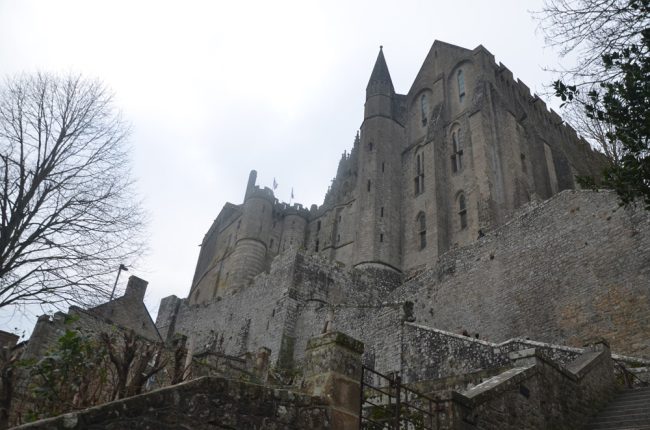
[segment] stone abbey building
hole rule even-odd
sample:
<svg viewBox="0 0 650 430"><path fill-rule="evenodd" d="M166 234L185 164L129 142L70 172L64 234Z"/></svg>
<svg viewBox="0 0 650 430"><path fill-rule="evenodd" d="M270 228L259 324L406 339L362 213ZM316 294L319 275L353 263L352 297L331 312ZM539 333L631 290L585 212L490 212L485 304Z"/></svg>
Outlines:
<svg viewBox="0 0 650 430"><path fill-rule="evenodd" d="M381 48L367 86L364 119L350 152L342 155L334 180L321 206L279 203L270 189L256 186L256 171L251 171L242 204L226 204L205 236L188 298L168 297L161 302L157 325L163 337L186 334L195 353L211 347L232 355L269 348L273 364L288 368L301 361L307 339L331 325L366 344L365 361L383 371L400 371L417 379L433 369L420 361L418 333L426 328L468 333L499 342L518 337L578 346L593 336L607 336L614 351L650 357L650 307L648 299L650 248L647 213L619 208L612 193L576 190L575 175L598 176L604 160L502 64L482 46L469 50L436 40L407 94L396 94Z"/></svg>
<svg viewBox="0 0 650 430"><path fill-rule="evenodd" d="M20 427L26 429L65 428L206 428L293 428L297 429L420 428L443 430L579 429L609 403L611 407L592 428L650 428L647 412L650 388L630 390L611 402L624 379L630 388L650 378L650 215L641 209L619 206L614 192L577 190L576 175L598 176L605 161L503 65L481 46L471 50L435 41L407 95L396 94L381 48L367 86L364 118L350 153L344 153L322 206L279 203L271 189L256 187L256 171L251 172L241 204L226 203L205 236L188 298L163 298L154 326L142 301L147 282L132 276L125 295L99 307L40 318L22 358L39 357L64 333L71 315L86 332L130 330L152 343L176 345L174 367L193 381L167 384L163 376L153 382L165 388ZM409 393L425 402L405 406ZM379 384L382 394L372 394L372 384Z"/></svg>

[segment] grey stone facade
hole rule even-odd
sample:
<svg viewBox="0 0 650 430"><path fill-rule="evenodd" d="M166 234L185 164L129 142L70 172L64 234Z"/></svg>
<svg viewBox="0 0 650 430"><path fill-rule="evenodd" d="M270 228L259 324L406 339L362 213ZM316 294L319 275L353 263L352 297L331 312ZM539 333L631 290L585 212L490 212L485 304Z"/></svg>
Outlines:
<svg viewBox="0 0 650 430"><path fill-rule="evenodd" d="M613 193L575 190L574 175L597 175L603 160L518 80L482 46L470 50L435 41L407 95L396 94L381 50L367 86L364 120L350 153L344 153L323 204L309 208L277 202L271 189L256 187L256 171L251 172L242 205L227 203L206 234L187 300L171 296L162 301L156 325L165 339L179 333L187 336L194 354L209 349L232 355L269 348L272 365L288 369L302 362L307 339L332 328L365 342L364 363L385 372L415 369L413 378L430 376L411 358L429 353L420 349L409 322L461 334L464 330L495 343L527 337L543 342L580 347L594 338L607 337L614 352L650 357L650 303L646 289L650 281L650 221L645 211L619 208ZM472 371L463 363L457 372Z"/></svg>
<svg viewBox="0 0 650 430"><path fill-rule="evenodd" d="M506 222L519 207L535 199L546 199L562 190L575 188L575 174L597 176L604 160L551 110L520 81L515 81L507 67L494 63L494 56L481 46L471 50L435 41L408 93L403 95L395 93L384 55L380 52L367 87L364 119L350 153L344 153L331 186L321 206L314 205L308 210L299 204L289 205L278 202L271 189L255 187L256 172L251 172L243 203L239 205L227 203L204 238L189 298L195 304L223 296L225 290L245 286L253 276L268 269L272 258L290 248L300 248L351 267L377 267L399 273L426 266L451 248L475 241L478 235Z"/></svg>

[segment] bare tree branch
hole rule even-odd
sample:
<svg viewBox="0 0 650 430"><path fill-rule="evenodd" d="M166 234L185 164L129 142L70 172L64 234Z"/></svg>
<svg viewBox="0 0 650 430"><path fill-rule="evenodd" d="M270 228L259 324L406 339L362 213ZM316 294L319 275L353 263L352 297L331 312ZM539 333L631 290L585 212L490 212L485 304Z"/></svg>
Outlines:
<svg viewBox="0 0 650 430"><path fill-rule="evenodd" d="M131 264L143 251L144 215L135 197L124 146L130 129L113 106L111 95L101 83L76 76L61 77L39 74L6 80L0 94L0 307L35 303L57 305L71 304L88 305L106 299L110 292L112 277L120 263Z"/></svg>

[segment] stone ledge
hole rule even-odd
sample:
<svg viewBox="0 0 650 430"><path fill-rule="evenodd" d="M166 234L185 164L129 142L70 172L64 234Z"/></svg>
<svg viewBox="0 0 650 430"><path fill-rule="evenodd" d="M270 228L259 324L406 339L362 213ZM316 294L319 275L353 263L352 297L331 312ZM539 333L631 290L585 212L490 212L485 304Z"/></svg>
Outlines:
<svg viewBox="0 0 650 430"><path fill-rule="evenodd" d="M364 343L340 332L328 332L312 338L308 340L306 350L310 350L322 347L331 344L336 344L357 353L362 354L364 351Z"/></svg>

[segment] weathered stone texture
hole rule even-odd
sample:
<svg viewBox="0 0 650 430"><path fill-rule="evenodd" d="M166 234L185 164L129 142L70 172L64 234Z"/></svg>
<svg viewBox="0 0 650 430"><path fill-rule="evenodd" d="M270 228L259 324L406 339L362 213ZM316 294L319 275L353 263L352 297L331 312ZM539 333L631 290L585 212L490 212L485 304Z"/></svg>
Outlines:
<svg viewBox="0 0 650 430"><path fill-rule="evenodd" d="M534 349L513 354L513 368L461 394L454 393L454 407L460 408L456 414L461 420L458 424L459 429L503 430L514 429L573 429L580 428L613 397L616 389L613 373L613 367L608 347L602 345L587 352L566 368L557 365L536 354Z"/></svg>
<svg viewBox="0 0 650 430"><path fill-rule="evenodd" d="M603 337L609 340L615 352L650 357L650 298L647 288L650 277L650 220L645 211L620 208L611 192L565 191L547 201L531 206L503 226L491 232L472 245L451 251L441 257L437 265L409 281L393 292L390 298L415 301L415 316L420 324L457 332L479 333L481 338L500 341L513 337L527 337L546 342L581 346L590 339Z"/></svg>
<svg viewBox="0 0 650 430"><path fill-rule="evenodd" d="M229 429L290 430L312 429L316 430L333 428L327 405L319 399L289 391L218 378L206 377L115 402L18 427L25 430L86 429L120 430L125 429L170 429L189 428L198 430L220 428Z"/></svg>

